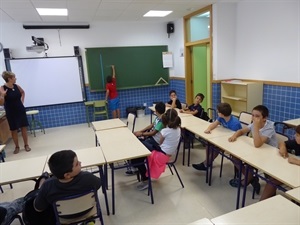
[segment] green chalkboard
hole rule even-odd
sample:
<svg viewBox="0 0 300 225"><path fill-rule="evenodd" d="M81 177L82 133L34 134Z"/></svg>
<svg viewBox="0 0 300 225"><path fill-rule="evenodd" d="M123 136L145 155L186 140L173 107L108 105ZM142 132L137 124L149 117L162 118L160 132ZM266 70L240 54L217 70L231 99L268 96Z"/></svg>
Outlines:
<svg viewBox="0 0 300 225"><path fill-rule="evenodd" d="M111 74L111 65L115 65L117 82L117 89L124 89L140 87L154 86L161 77L167 82L169 82L169 77L168 68L163 68L162 53L168 51L167 46L138 46L136 47L116 47L94 48L86 48L86 59L90 90L93 91L98 91L105 90L106 81L106 77Z"/></svg>

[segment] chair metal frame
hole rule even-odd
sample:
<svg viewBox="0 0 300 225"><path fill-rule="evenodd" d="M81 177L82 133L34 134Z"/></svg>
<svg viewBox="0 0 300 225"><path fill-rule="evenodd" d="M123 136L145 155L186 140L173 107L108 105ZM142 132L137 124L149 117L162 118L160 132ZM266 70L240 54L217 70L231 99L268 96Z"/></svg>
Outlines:
<svg viewBox="0 0 300 225"><path fill-rule="evenodd" d="M106 116L106 119L108 119L108 111L107 104L105 100L97 100L99 101L94 101L93 104L94 109L93 116L94 122L96 118L96 116ZM104 108L104 110L97 111L97 109L101 109Z"/></svg>
<svg viewBox="0 0 300 225"><path fill-rule="evenodd" d="M21 225L24 225L24 223L21 216L18 214L19 215L15 215L11 220L9 223L9 225L12 224L15 219L18 219Z"/></svg>
<svg viewBox="0 0 300 225"><path fill-rule="evenodd" d="M173 167L178 178L181 184L182 188L184 188L184 185L178 172L176 168L175 164L177 160L180 149L182 138L180 136L179 142L178 144L176 153L174 159L166 163L166 164L169 168L172 175L174 175L172 170L172 166Z"/></svg>
<svg viewBox="0 0 300 225"><path fill-rule="evenodd" d="M76 224L84 222L88 222L97 218L99 218L102 225L104 225L100 204L98 197L97 190L92 190L76 195L65 197L53 203L53 207L56 219L56 225L67 224Z"/></svg>

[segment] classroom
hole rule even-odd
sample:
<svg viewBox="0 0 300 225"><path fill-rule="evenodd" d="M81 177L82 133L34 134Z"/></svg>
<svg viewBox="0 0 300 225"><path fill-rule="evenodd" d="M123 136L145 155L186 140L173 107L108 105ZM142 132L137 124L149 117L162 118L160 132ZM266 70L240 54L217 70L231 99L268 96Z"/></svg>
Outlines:
<svg viewBox="0 0 300 225"><path fill-rule="evenodd" d="M121 101L121 118L127 119L126 108L134 106L145 106L145 117L137 119L137 127L149 122L151 111L148 107L159 101L168 102L170 90L176 90L178 99L192 105L195 94L202 92L206 97L204 104L205 108L214 108L223 101L222 90L228 83L238 81L261 83L260 103L268 107L270 113L269 120L278 122L300 118L300 23L299 19L300 11L300 0L257 1L243 0L222 1L214 0L205 1L195 0L178 1L172 0L142 1L110 1L111 5L107 1L93 0L83 5L76 1L81 7L83 20L77 22L81 25L88 21L89 29L24 29L23 24L41 20L34 15L28 16L26 21L22 21L22 17L33 12L24 10L31 1L27 0L16 8L13 17L12 7L18 1L1 1L0 22L1 33L0 41L4 49L9 49L9 60L1 51L0 58L0 72L7 70L6 65L8 61L12 63L18 59L42 58L61 57L74 57L74 46L78 46L82 62L80 66L83 85L84 100L42 105L32 105L26 110L39 110L39 114L35 117L42 123L47 135L49 130L82 125L87 130L87 122L86 108L83 102L105 99L105 91L103 87L100 91L92 88L90 83L89 64L92 58L89 54L93 49L106 48L119 50L124 47L131 49L140 46L145 51L152 46L162 46L168 52L172 53L172 66L164 70L168 81L166 85L150 85L142 88L139 84L118 90ZM142 5L146 8L161 5L163 9L176 10L180 11L181 18L171 14L169 18L158 20L138 20L136 13L123 20L115 19L109 11L109 7L113 8L115 13L128 7L133 13L136 9L128 6L135 3ZM191 40L188 33L189 18L210 11L210 27L209 32L210 38ZM194 74L202 64L197 59L191 52L197 52L199 46L204 46L207 54L205 59L206 75L204 82ZM54 82L47 93L40 92L41 96L36 95L38 101L50 95L56 95L58 100L60 95L72 90L73 80L70 80L70 86L60 87ZM32 45L32 37L43 37L49 48L46 54L26 51L26 46ZM212 218L231 211L235 208L233 203L233 208L218 209L214 212L199 213L203 216L191 215L190 219L181 219L187 224L203 217ZM108 7L107 17L95 15L92 20L88 12L101 2ZM26 87L43 85L36 79L26 79ZM46 24L67 25L68 21L49 19ZM175 28L173 33L167 33L167 27L170 22ZM140 66L147 60L147 54L140 56ZM113 219L105 224L121 224L121 220L115 221ZM146 74L147 70L143 71L143 67L136 66L141 74ZM203 152L191 153L194 157L203 156ZM183 166L182 173L189 173L190 169ZM60 7L64 6L70 1L60 1ZM192 179L194 174L189 174L186 179ZM88 115L92 119L92 112L89 108ZM233 172L230 170L224 173L229 175ZM143 205L146 211L150 205ZM34 1L43 6L42 1ZM17 78L21 78L21 74L16 74ZM207 184L202 184L204 188L208 188ZM89 129L88 134L94 138ZM37 137L43 140L38 132ZM169 220L163 220L166 225ZM175 224L172 219L169 224ZM59 75L55 80L59 82ZM38 143L41 148L44 144ZM157 73L155 79L160 77ZM174 183L179 182L174 178ZM10 191L5 187L5 192ZM136 65L130 65L132 69ZM182 12L183 7L187 10ZM118 66L116 70L118 77ZM34 141L38 140L28 137ZM61 68L57 63L57 68Z"/></svg>

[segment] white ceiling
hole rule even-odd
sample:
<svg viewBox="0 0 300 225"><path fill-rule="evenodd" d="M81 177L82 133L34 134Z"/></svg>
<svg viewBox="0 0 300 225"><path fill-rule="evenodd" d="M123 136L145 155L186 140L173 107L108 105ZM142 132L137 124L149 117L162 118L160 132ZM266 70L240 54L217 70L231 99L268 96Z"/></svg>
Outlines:
<svg viewBox="0 0 300 225"><path fill-rule="evenodd" d="M95 21L140 21L163 22L174 21L192 12L214 3L219 2L235 2L238 0L0 0L0 22L8 21L24 23L89 23ZM69 13L68 17L61 17L39 16L35 8L67 8ZM171 10L174 12L163 18L143 18L143 15L150 10Z"/></svg>

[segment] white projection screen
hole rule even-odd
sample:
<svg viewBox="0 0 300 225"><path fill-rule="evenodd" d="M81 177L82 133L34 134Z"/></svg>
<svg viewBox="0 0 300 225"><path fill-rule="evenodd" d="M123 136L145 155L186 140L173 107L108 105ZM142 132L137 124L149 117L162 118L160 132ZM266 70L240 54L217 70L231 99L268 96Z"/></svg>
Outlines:
<svg viewBox="0 0 300 225"><path fill-rule="evenodd" d="M68 103L79 102L84 101L84 87L83 80L77 57L51 57L47 58L43 58L11 59L10 61L11 71L15 73L17 79L16 83L24 89L25 93L25 100L24 105L27 107L43 106Z"/></svg>

